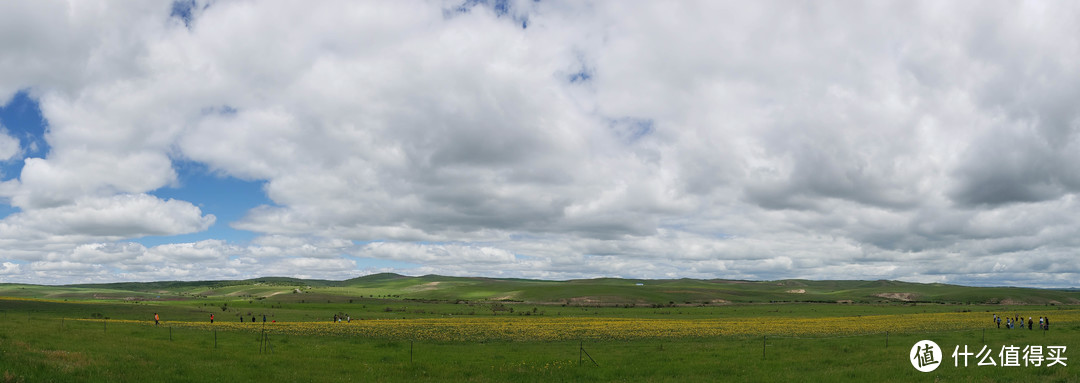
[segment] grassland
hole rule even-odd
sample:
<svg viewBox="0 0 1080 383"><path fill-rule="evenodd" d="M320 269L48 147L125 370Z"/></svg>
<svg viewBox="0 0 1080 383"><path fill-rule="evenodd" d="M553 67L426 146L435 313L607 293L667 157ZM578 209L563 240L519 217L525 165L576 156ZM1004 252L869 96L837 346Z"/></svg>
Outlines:
<svg viewBox="0 0 1080 383"><path fill-rule="evenodd" d="M1080 345L1080 307L1073 305L1077 292L1009 288L987 289L881 281L785 281L763 282L675 280L669 281L597 280L560 282L379 275L347 281L318 281L271 278L237 282L169 282L76 286L0 285L0 350L0 382L143 381L671 381L1080 381L1079 361L1050 367L953 367L949 354L961 344L977 349L985 345L996 351L1007 345L1066 345L1066 358ZM912 344L921 339L935 340L946 352L946 365L931 373L918 373L907 360ZM990 321L993 314L1053 319L1051 331L998 329ZM351 322L330 322L333 315L348 316ZM164 320L153 325L154 312Z"/></svg>
<svg viewBox="0 0 1080 383"><path fill-rule="evenodd" d="M971 287L941 284L923 284L892 281L815 281L802 280L756 281L678 279L670 280L600 279L557 281L433 276L409 277L393 274L376 274L344 281L304 280L288 278L262 278L243 281L122 283L91 285L55 286L0 285L0 295L45 298L108 299L144 300L241 297L264 298L281 295L295 295L276 299L287 301L337 300L362 297L402 300L454 301L461 300L603 306L626 305L685 305L780 302L828 302L848 301L856 303L919 302L927 303L1046 304L1080 304L1080 290L1055 290L1003 287L999 288Z"/></svg>

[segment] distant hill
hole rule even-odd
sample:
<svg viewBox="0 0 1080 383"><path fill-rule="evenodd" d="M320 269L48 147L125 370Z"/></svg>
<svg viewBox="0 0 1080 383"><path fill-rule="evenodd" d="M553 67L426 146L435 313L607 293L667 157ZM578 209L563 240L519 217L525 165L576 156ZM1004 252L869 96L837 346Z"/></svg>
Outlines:
<svg viewBox="0 0 1080 383"><path fill-rule="evenodd" d="M924 284L886 280L870 281L848 280L791 280L765 281L670 279L659 280L607 278L559 281L427 275L415 277L383 272L342 281L315 280L280 277L267 277L236 281L182 281L137 282L51 286L0 284L0 295L47 298L144 300L213 298L230 299L314 300L316 296L385 299L411 299L441 301L491 301L578 305L713 305L736 303L814 302L833 303L886 303L891 302L985 304L1080 304L1080 290L1000 287L975 287L941 284Z"/></svg>

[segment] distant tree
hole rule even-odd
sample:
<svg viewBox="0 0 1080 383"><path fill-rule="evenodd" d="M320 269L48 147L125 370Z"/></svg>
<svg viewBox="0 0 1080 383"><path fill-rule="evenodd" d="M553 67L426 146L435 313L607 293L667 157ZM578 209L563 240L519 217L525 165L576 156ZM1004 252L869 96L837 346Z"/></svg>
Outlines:
<svg viewBox="0 0 1080 383"><path fill-rule="evenodd" d="M499 303L493 303L490 308L494 316L498 314L498 312L503 312L508 311L512 313L513 312L512 308L507 308L505 304Z"/></svg>

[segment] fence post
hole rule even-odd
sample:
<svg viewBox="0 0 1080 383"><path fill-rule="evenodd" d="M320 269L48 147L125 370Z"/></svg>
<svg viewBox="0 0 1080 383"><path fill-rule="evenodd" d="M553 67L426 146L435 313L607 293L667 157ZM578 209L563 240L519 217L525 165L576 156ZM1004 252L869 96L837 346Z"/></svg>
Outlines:
<svg viewBox="0 0 1080 383"><path fill-rule="evenodd" d="M595 361L595 359L591 357L588 352L584 350L583 345L583 341L580 341L579 346L579 367L582 361L581 356L582 352L584 355L589 357L591 362L592 362L599 368L599 364Z"/></svg>
<svg viewBox="0 0 1080 383"><path fill-rule="evenodd" d="M266 353L271 354L273 353L273 347L271 343L267 334L264 329L260 334L260 354Z"/></svg>
<svg viewBox="0 0 1080 383"><path fill-rule="evenodd" d="M269 339L269 337L268 333L263 332L263 337L265 345L265 351L270 354L273 354L273 347Z"/></svg>

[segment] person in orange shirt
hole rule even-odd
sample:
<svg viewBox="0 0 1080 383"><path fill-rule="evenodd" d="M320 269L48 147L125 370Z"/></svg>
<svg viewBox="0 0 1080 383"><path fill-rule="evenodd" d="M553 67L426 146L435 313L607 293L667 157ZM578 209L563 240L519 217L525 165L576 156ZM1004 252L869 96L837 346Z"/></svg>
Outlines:
<svg viewBox="0 0 1080 383"><path fill-rule="evenodd" d="M156 312L154 315L155 325L159 325L159 316Z"/></svg>
<svg viewBox="0 0 1080 383"><path fill-rule="evenodd" d="M210 314L210 323L213 323L214 321L214 315L212 314Z"/></svg>

